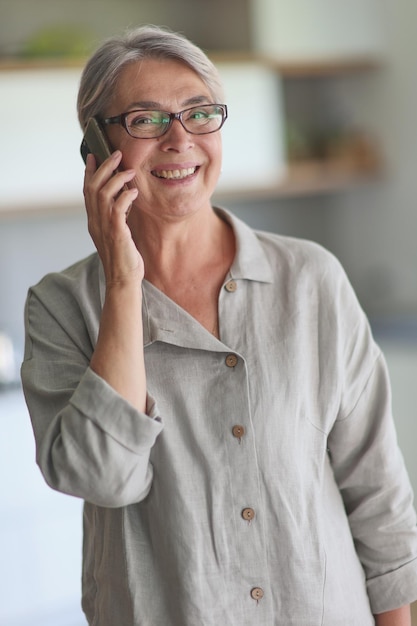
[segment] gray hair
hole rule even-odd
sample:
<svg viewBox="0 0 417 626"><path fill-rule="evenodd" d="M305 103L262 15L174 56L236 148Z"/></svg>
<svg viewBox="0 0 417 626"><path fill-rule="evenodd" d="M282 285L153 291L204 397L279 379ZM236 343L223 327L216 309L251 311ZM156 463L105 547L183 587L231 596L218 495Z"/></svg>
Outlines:
<svg viewBox="0 0 417 626"><path fill-rule="evenodd" d="M77 104L78 117L81 127L84 130L90 117L102 115L111 102L116 84L121 72L128 64L149 58L177 60L185 64L199 76L207 87L215 102L222 103L224 97L222 85L217 69L202 50L183 36L170 30L154 26L143 26L129 31L122 35L110 38L103 43L89 59L82 73L78 95Z"/></svg>

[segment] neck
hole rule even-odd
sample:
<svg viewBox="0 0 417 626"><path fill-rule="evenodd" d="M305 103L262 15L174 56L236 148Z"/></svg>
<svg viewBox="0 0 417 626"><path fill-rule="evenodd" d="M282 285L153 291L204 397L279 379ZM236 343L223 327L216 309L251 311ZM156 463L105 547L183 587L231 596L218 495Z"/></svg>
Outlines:
<svg viewBox="0 0 417 626"><path fill-rule="evenodd" d="M209 332L219 337L218 316L218 298L221 287L233 261L235 250L235 241L232 228L211 209L207 212L163 226L137 222L138 228L132 229L136 244L144 259L146 279L191 315Z"/></svg>
<svg viewBox="0 0 417 626"><path fill-rule="evenodd" d="M209 265L232 263L234 252L234 245L230 245L233 237L230 227L211 209L208 211L172 221L166 221L156 220L148 216L138 215L131 226L135 242L144 259L145 267L145 278L156 285L160 282L171 281L174 277L178 280L181 275L184 279L200 275L202 270Z"/></svg>

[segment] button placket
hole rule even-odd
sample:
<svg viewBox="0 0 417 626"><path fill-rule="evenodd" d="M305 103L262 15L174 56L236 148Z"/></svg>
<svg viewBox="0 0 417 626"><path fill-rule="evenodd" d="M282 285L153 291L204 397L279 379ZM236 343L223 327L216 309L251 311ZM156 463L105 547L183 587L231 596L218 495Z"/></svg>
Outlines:
<svg viewBox="0 0 417 626"><path fill-rule="evenodd" d="M243 593L255 600L257 604L263 599L262 605L265 611L269 610L269 603L265 599L264 589L258 584L264 582L266 566L266 549L259 490L259 483L257 478L259 469L256 458L256 451L253 439L254 433L251 427L251 406L249 400L249 395L241 393L235 394L235 385L248 387L248 374L244 358L238 353L230 352L223 355L223 363L234 371L234 376L226 376L226 393L230 388L230 397L234 399L230 406L230 415L235 417L235 421L229 425L229 440L228 449L231 473L231 487L233 495L230 501L231 507L234 511L233 517L238 524L231 540L242 565L247 564L247 572L243 566L241 580ZM235 338L230 341L230 348L235 344ZM253 567L256 561L257 566Z"/></svg>

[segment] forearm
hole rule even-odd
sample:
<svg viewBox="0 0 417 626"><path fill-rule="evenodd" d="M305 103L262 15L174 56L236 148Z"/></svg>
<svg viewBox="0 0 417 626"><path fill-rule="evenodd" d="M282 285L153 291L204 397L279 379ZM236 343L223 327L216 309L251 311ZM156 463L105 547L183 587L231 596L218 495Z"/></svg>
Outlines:
<svg viewBox="0 0 417 626"><path fill-rule="evenodd" d="M145 412L146 406L146 379L144 361L142 321L142 300L140 283L136 282L132 284L117 285L107 289L100 324L99 334L96 347L90 363L91 369L100 376L117 392L141 412Z"/></svg>
<svg viewBox="0 0 417 626"><path fill-rule="evenodd" d="M376 626L411 626L411 615L410 606L406 605L397 609L379 614L375 616L375 622Z"/></svg>

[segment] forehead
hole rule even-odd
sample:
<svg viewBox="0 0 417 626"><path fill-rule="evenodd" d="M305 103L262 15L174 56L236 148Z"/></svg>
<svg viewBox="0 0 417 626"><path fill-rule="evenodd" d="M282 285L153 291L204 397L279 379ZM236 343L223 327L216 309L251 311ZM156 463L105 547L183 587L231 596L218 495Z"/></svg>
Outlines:
<svg viewBox="0 0 417 626"><path fill-rule="evenodd" d="M196 72L180 61L161 59L145 59L128 65L123 69L116 84L113 103L117 108L128 108L139 103L151 103L155 106L165 107L180 106L192 98L205 97L210 100L210 93L208 87Z"/></svg>

